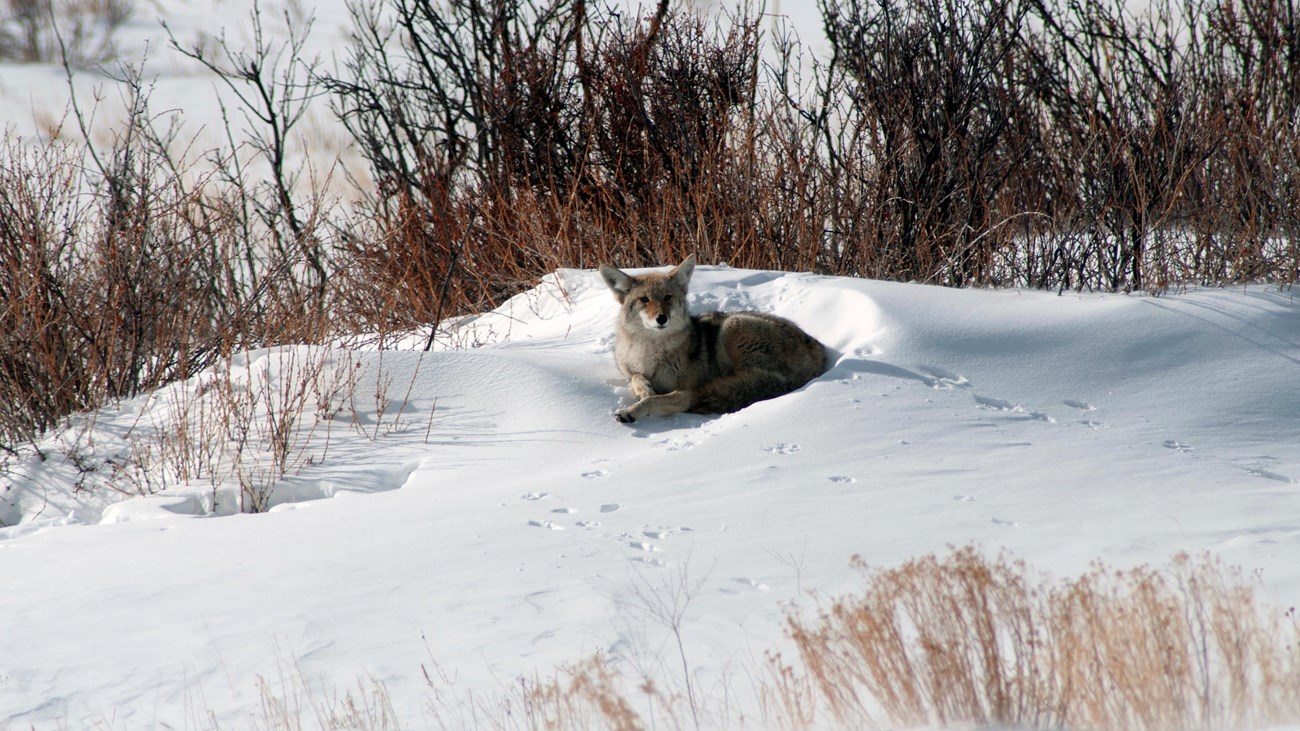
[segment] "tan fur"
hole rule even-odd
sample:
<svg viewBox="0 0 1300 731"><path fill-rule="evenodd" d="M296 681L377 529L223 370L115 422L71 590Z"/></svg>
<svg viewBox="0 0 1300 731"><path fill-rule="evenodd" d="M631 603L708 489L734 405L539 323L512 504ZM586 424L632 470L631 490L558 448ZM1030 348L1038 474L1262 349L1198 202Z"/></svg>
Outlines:
<svg viewBox="0 0 1300 731"><path fill-rule="evenodd" d="M622 307L616 333L616 363L628 380L637 402L614 413L619 422L630 423L648 416L667 416L686 411L697 413L726 413L794 391L825 372L825 347L787 319L759 312L709 313L692 317L687 310L686 293L695 262L692 256L667 273L633 276L603 264L600 273Z"/></svg>

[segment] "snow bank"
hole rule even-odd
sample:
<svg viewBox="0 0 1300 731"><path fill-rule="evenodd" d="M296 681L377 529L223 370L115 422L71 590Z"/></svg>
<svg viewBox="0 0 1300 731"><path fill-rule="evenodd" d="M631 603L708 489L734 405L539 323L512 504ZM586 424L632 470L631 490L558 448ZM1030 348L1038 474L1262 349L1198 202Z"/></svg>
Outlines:
<svg viewBox="0 0 1300 731"><path fill-rule="evenodd" d="M0 508L18 524L0 531L0 725L149 727L182 723L210 710L223 724L238 725L259 709L258 676L275 680L287 667L329 687L347 687L360 675L384 684L407 725L427 719L430 692L422 672L437 665L463 690L487 693L601 650L618 667L633 669L665 654L666 631L637 602L638 587L696 586L681 625L688 655L705 688L752 672L766 649L782 649L782 616L859 586L850 555L881 565L967 543L1014 552L1041 569L1069 576L1098 558L1119 566L1163 561L1175 551L1213 552L1257 575L1265 599L1286 607L1300 601L1300 309L1288 293L1270 289L1210 290L1165 297L959 290L702 266L693 280L692 308L764 309L795 319L837 352L831 371L796 393L717 418L688 415L623 427L610 414L629 395L612 362L614 302L594 272L561 271L496 311L460 322L455 334L465 350L346 352L357 370L356 425L341 417L276 490L268 513L217 517L223 502L202 482L147 497L77 493L77 472L59 457L19 465L0 488ZM140 398L100 413L93 426L108 444L164 401Z"/></svg>

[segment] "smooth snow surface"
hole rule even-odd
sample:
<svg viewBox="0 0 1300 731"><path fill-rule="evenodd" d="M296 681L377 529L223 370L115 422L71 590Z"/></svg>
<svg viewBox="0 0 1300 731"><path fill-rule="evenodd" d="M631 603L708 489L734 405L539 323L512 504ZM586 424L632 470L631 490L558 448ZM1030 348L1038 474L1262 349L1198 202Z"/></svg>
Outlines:
<svg viewBox="0 0 1300 731"><path fill-rule="evenodd" d="M459 690L485 695L599 652L633 676L648 657L672 657L667 632L635 599L649 587L698 586L681 622L684 646L705 690L755 673L765 651L787 649L782 617L862 586L851 555L884 566L970 542L992 553L1004 548L1060 578L1076 574L1098 559L1116 566L1163 564L1174 552L1212 552L1254 574L1264 600L1286 608L1300 602L1300 307L1274 288L1198 291L1161 297L951 289L700 266L692 284L692 309L759 309L794 319L836 352L829 373L793 394L720 417L683 416L623 426L610 413L630 396L612 362L613 299L593 271L561 271L498 310L459 324L461 350L358 352L357 424L342 424L276 492L270 513L237 516L206 481L147 497L74 492L77 475L51 441L49 460L19 462L0 486L0 612L0 728L181 727L212 714L223 726L237 727L260 712L259 677L274 683L288 671L324 688L347 689L361 676L385 685L403 722L417 728L429 717L430 691L423 672L440 668ZM94 428L107 445L167 399L138 398L99 413ZM249 374L283 363L284 349L248 354Z"/></svg>

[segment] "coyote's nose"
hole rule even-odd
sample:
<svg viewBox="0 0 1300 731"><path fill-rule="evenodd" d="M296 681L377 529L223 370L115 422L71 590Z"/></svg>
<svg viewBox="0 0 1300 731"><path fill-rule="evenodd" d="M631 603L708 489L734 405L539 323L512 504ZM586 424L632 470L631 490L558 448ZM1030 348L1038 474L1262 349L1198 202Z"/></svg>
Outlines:
<svg viewBox="0 0 1300 731"><path fill-rule="evenodd" d="M668 316L664 313L660 313L655 319L657 324L662 327L666 324L668 320Z"/></svg>

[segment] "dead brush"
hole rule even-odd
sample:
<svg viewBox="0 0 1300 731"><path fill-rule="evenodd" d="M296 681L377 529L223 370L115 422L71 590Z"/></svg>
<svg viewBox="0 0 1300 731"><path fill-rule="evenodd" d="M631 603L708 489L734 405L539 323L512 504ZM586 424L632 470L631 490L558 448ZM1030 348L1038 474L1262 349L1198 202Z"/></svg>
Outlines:
<svg viewBox="0 0 1300 731"><path fill-rule="evenodd" d="M621 677L607 665L603 658L596 656L565 671L549 681L536 681L524 684L520 691L524 707L534 727L543 729L606 728L621 731L637 731L648 727L633 708L626 694ZM648 694L654 694L651 688L646 690Z"/></svg>
<svg viewBox="0 0 1300 731"><path fill-rule="evenodd" d="M63 61L77 68L88 68L114 60L118 54L115 41L118 31L132 18L136 9L133 0L5 0L0 6L0 60L28 63L49 63Z"/></svg>
<svg viewBox="0 0 1300 731"><path fill-rule="evenodd" d="M359 420L354 409L350 418L341 414L354 404L359 386L359 366L352 352L320 346L289 346L258 353L244 353L221 361L194 378L159 389L142 407L136 423L124 434L118 446L88 444L90 431L73 435L66 456L83 455L79 462L95 466L94 455L104 453L106 470L96 469L84 479L88 490L100 485L130 495L147 495L178 487L208 486L211 490L210 511L260 512L269 508L285 480L327 460L336 426ZM381 418L374 430L387 425Z"/></svg>
<svg viewBox="0 0 1300 731"><path fill-rule="evenodd" d="M278 223L255 204L266 194L244 173L237 155L213 155L219 171L205 170L176 150L187 148L174 131L158 131L166 116L152 113L147 88L138 75L123 80L129 116L106 146L62 142L38 148L8 134L0 142L0 350L0 440L11 451L55 427L68 415L187 379L238 350L285 342L321 342L333 326L320 303L322 282L312 275L330 211L318 196L302 207L298 225L302 240L318 242L310 246L283 246ZM85 139L92 139L93 112L74 105L75 118Z"/></svg>
<svg viewBox="0 0 1300 731"><path fill-rule="evenodd" d="M431 696L423 726L452 729L619 729L760 728L764 729L1005 727L1026 729L1131 730L1250 729L1300 722L1300 632L1293 609L1283 614L1261 607L1240 572L1209 556L1196 560L1180 554L1163 571L1145 567L1119 571L1097 562L1084 576L1051 583L1005 554L991 560L968 546L941 557L918 558L893 569L873 569L854 557L867 582L863 594L837 599L814 620L790 616L788 628L801 659L793 665L774 655L747 677L758 705L754 716L733 705L728 681L694 697L674 680L676 658L663 657L647 665L628 655L612 660L601 652L544 676L518 677L485 694L462 686L432 658L421 669ZM301 668L279 664L278 683L258 676L267 728L401 728L385 684L363 677L342 693L306 679ZM695 591L682 573L666 587L668 597L637 596L632 610L676 632L687 600L675 591Z"/></svg>
<svg viewBox="0 0 1300 731"><path fill-rule="evenodd" d="M853 727L971 723L1037 728L1116 729L1166 729L1257 728L1300 719L1300 633L1280 615L1260 608L1238 572L1209 557L1197 561L1180 554L1164 572L1146 568L1117 571L1099 564L1082 577L1056 585L1034 576L1023 563L1003 557L990 561L968 546L942 558L924 557L890 570L869 569L859 557L854 561L868 576L864 594L837 600L814 621L790 617L788 627L804 669L792 669L778 656L769 657L782 696L776 706L807 718L809 702L796 678L803 675L835 722Z"/></svg>
<svg viewBox="0 0 1300 731"><path fill-rule="evenodd" d="M1297 256L1295 109L1294 9L1281 0L1155 2L1138 13L1119 0L1086 4L1069 0L820 0L831 55L804 66L789 35L778 34L776 59L764 63L762 18L740 15L726 29L662 2L639 13L610 13L584 0L454 0L436 15L427 4L387 0L389 15L367 8L352 19L359 30L344 68L323 83L379 184L368 200L380 235L358 235L360 262L416 296L396 299L445 317L489 308L534 283L541 272L614 258L632 265L656 265L692 253L740 267L787 269L948 285L1163 291L1175 285L1267 281L1290 285L1300 273ZM379 306L376 316L401 320L401 307ZM362 281L359 312L386 298L365 295ZM400 63L398 46L416 63Z"/></svg>

